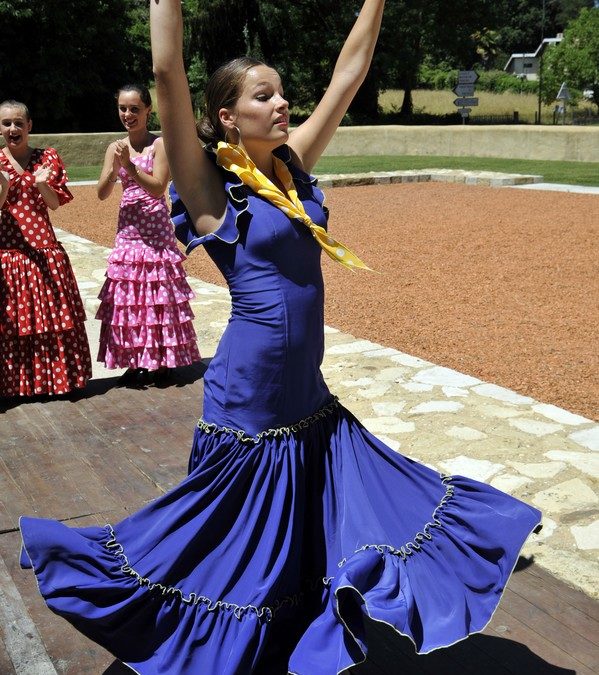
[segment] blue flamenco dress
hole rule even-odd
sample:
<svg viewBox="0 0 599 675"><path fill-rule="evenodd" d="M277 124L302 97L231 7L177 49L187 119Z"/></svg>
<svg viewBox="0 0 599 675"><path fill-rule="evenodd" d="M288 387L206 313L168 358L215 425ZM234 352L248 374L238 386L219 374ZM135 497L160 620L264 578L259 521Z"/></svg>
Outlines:
<svg viewBox="0 0 599 675"><path fill-rule="evenodd" d="M229 284L232 301L231 318L205 376L203 416L196 426L187 477L174 489L121 522L103 527L71 528L54 521L22 517L23 565L33 567L47 605L138 673L185 675L335 675L367 659L366 623L369 619L387 624L412 640L419 654L449 645L485 627L498 603L526 538L540 521L539 511L489 486L461 476L444 476L391 450L368 431L329 392L320 371L324 348L321 250L308 229L244 186L234 174L222 171L228 202L225 219L218 231L198 237L181 202L173 191L173 219L189 250L203 244ZM313 180L292 164L287 146L274 152L287 163L307 213L316 224L327 227L323 196Z"/></svg>

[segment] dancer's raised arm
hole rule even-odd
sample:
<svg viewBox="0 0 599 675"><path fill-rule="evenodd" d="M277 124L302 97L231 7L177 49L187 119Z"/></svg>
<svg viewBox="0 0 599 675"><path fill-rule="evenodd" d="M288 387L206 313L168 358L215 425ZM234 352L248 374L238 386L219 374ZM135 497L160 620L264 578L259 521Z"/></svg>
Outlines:
<svg viewBox="0 0 599 675"><path fill-rule="evenodd" d="M337 60L331 81L322 99L310 117L296 129L291 132L288 144L294 151L306 171L311 171L333 136L355 95L365 78L371 63L374 50L379 34L385 0L365 0L354 25L346 40Z"/></svg>
<svg viewBox="0 0 599 675"><path fill-rule="evenodd" d="M205 154L197 135L195 118L182 54L183 24L180 0L150 0L151 40L153 63L160 121L165 148L173 180L199 234L210 232L217 228L225 211L226 199L222 186L222 179Z"/></svg>

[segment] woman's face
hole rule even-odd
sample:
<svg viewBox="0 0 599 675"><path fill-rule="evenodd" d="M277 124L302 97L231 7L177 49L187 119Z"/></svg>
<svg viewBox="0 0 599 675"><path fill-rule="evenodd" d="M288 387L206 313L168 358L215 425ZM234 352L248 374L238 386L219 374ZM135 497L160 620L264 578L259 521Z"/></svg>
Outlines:
<svg viewBox="0 0 599 675"><path fill-rule="evenodd" d="M146 130L149 115L151 111L151 107L145 105L142 100L138 92L132 90L130 91L123 91L119 93L118 100L118 107L119 117L123 125L128 132L141 129Z"/></svg>
<svg viewBox="0 0 599 675"><path fill-rule="evenodd" d="M259 65L248 70L244 82L241 95L232 111L220 110L230 115L230 119L241 132L241 140L247 148L248 143L265 141L271 142L275 147L285 142L288 137L289 115L289 105L283 94L283 90L280 78L276 71L266 65ZM221 117L227 128L226 120ZM231 137L236 138L234 131Z"/></svg>
<svg viewBox="0 0 599 675"><path fill-rule="evenodd" d="M28 146L28 137L32 127L31 120L28 120L23 109L19 107L5 106L0 109L0 126L2 135L7 146L11 152Z"/></svg>

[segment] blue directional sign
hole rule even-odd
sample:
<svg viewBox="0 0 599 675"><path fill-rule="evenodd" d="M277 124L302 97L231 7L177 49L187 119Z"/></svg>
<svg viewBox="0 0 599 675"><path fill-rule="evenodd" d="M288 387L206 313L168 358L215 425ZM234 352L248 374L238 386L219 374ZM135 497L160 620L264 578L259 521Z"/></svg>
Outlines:
<svg viewBox="0 0 599 675"><path fill-rule="evenodd" d="M456 98L454 101L454 105L459 106L457 107L464 106L470 106L470 107L478 105L478 98L474 97L473 98L467 97L460 98Z"/></svg>
<svg viewBox="0 0 599 675"><path fill-rule="evenodd" d="M471 108L478 105L478 98L472 96L474 93L474 86L479 77L475 70L460 70L458 73L458 84L452 91L459 97L454 100L454 105L458 107L458 112L463 119L464 124L469 116Z"/></svg>
<svg viewBox="0 0 599 675"><path fill-rule="evenodd" d="M458 84L473 84L477 81L479 76L477 72L473 70L462 70L458 72Z"/></svg>
<svg viewBox="0 0 599 675"><path fill-rule="evenodd" d="M473 96L475 88L473 83L471 84L459 84L452 90L456 95L460 97L465 96Z"/></svg>

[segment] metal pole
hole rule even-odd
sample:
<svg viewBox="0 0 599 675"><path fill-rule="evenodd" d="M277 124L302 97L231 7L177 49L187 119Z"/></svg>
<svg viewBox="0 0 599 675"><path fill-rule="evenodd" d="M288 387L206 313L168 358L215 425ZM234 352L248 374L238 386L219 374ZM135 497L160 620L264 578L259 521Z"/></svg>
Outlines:
<svg viewBox="0 0 599 675"><path fill-rule="evenodd" d="M542 76L543 72L543 55L544 51L543 44L544 36L545 14L545 6L546 0L542 0L541 34L541 42L540 49L541 49L539 61L539 76L538 80L539 84L538 89L538 109L537 113L538 117L538 125L542 124L541 112L542 106L542 86L543 80Z"/></svg>
<svg viewBox="0 0 599 675"><path fill-rule="evenodd" d="M542 95L543 79L542 75L543 71L543 51L541 54L539 61L539 67L538 90L538 124L541 125L542 123L541 113L542 107Z"/></svg>

